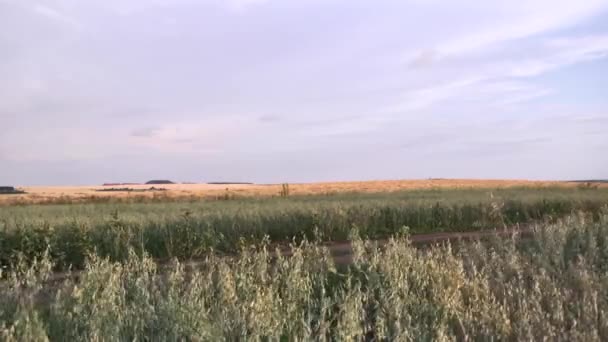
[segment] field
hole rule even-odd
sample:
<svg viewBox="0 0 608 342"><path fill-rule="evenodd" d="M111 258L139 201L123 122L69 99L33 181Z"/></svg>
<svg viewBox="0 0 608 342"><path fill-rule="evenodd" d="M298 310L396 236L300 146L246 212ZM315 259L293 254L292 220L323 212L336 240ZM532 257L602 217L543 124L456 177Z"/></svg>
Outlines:
<svg viewBox="0 0 608 342"><path fill-rule="evenodd" d="M608 188L566 183L474 183L436 180L407 182L343 183L328 185L307 185L269 186L266 193L224 197L226 185L219 185L218 196L185 196L165 195L151 198L93 197L66 197L40 205L6 202L0 209L0 340L154 340L541 340L606 340L608 336ZM470 232L469 237L485 237L483 241L455 241L421 246L422 234L437 233L448 237L457 232ZM232 191L263 185L235 185ZM345 245L346 259L335 255Z"/></svg>
<svg viewBox="0 0 608 342"><path fill-rule="evenodd" d="M282 189L282 184L171 184L157 186L168 190L162 193L155 193L103 192L97 191L110 187L96 186L28 187L21 188L28 193L22 195L0 196L0 204L15 203L54 203L99 200L111 198L143 198L181 199L204 198L239 197L279 196ZM409 190L440 189L458 189L481 188L485 189L519 187L562 187L569 188L589 186L593 187L608 188L608 183L594 182L588 184L571 182L514 180L437 179L405 180L348 182L289 184L290 193L294 195L320 195L350 192L365 193L390 192ZM151 185L129 185L117 187L125 187L137 190L149 189Z"/></svg>

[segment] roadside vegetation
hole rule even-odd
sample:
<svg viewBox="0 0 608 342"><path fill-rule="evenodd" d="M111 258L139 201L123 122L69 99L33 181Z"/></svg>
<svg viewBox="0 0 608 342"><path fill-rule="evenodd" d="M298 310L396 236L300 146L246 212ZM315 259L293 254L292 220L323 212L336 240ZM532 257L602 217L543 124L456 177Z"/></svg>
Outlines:
<svg viewBox="0 0 608 342"><path fill-rule="evenodd" d="M430 341L475 340L534 340L599 341L608 339L608 214L598 212L596 216L582 214L536 226L534 237L527 239L512 238L420 249L413 248L406 235L397 234L383 249L361 239L356 229L349 230L354 247L353 264L337 268L325 248L314 242L299 242L290 258L276 258L267 240L254 247L242 245L237 256L229 258L207 253L195 270L186 271L184 264L174 259L168 271L161 271L161 265L148 254L128 244L119 264L117 255L107 252L107 258L93 254L87 257L83 271L58 281L52 280L55 258L51 249L38 255L35 262L18 257L0 284L0 340L8 341L173 340L211 341L224 340L326 340L350 341L367 340ZM24 211L12 218L4 211L4 220L14 219L17 225L48 219L48 230L73 219L72 229L97 229L85 222L105 222L105 216L115 208L94 207L48 208L44 212ZM169 213L136 206L118 214L139 219L156 212L155 220ZM277 210L274 218L289 213L290 205L273 202L269 207L257 202L256 210ZM521 201L527 213L555 206L538 204L560 202ZM351 199L351 206L363 205L362 214L372 216L376 207L368 207ZM199 210L219 210L202 205L186 207L196 216ZM229 214L236 215L246 207L235 203ZM303 202L297 204L312 211L317 205ZM468 204L447 201L441 208ZM425 208L423 199L416 199L416 208Z"/></svg>
<svg viewBox="0 0 608 342"><path fill-rule="evenodd" d="M56 270L84 267L87 256L94 254L112 261L126 261L130 250L140 256L147 255L155 259L166 260L173 258L184 260L204 257L210 253L233 254L243 245L257 244L266 239L274 243L298 242L306 239L327 241L346 240L353 228L365 239L387 238L408 226L411 233L471 231L553 220L581 211L588 213L595 221L608 203L608 189L521 188L497 190L434 190L368 194L345 194L321 196L285 196L273 198L183 201L139 203L114 202L85 204L9 206L0 207L0 266L7 268L19 258L31 261L47 253Z"/></svg>
<svg viewBox="0 0 608 342"><path fill-rule="evenodd" d="M392 340L426 341L475 340L545 340L600 341L608 338L608 189L590 187L436 190L359 194L355 193L308 196L291 195L289 185L283 186L279 197L251 198L219 197L213 200L192 199L185 201L156 197L147 201L118 199L105 202L0 206L0 341L45 341L254 340L271 341L286 340L369 341ZM419 248L411 244L410 234L490 230L516 226L527 227L528 234L471 242L445 243ZM351 240L347 262L337 262L326 243ZM290 254L278 252L289 244Z"/></svg>

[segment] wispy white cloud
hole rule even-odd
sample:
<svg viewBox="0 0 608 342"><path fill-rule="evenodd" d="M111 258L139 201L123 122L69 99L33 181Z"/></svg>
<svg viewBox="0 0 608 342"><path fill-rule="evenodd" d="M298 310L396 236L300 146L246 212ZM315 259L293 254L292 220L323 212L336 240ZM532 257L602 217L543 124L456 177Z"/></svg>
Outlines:
<svg viewBox="0 0 608 342"><path fill-rule="evenodd" d="M428 87L405 92L398 103L388 108L388 112L396 112L398 113L418 111L426 109L447 99L458 96L468 88L484 80L478 77L474 77Z"/></svg>
<svg viewBox="0 0 608 342"><path fill-rule="evenodd" d="M245 10L254 6L257 6L265 4L270 2L270 0L225 0L220 2L228 5L228 7L234 10L241 11Z"/></svg>
<svg viewBox="0 0 608 342"><path fill-rule="evenodd" d="M491 45L541 34L548 31L565 29L579 22L595 15L606 8L608 4L605 0L593 0L578 2L574 2L566 0L542 0L540 1L512 1L508 3L496 4L494 22L488 22L482 30L470 33L439 45L438 49L443 54L465 54Z"/></svg>
<svg viewBox="0 0 608 342"><path fill-rule="evenodd" d="M270 0L125 0L106 0L103 2L94 4L110 10L120 15L126 16L144 12L153 9L174 9L183 6L191 6L196 7L197 5L212 6L230 11L241 12L253 7L261 5L270 2Z"/></svg>
<svg viewBox="0 0 608 342"><path fill-rule="evenodd" d="M39 4L35 4L31 7L33 11L45 17L74 27L79 27L80 25L75 19L64 12L56 8L51 7L46 5Z"/></svg>
<svg viewBox="0 0 608 342"><path fill-rule="evenodd" d="M254 118L235 115L220 116L182 121L166 121L156 126L148 126L131 131L129 141L133 144L160 152L167 153L176 153L182 155L207 155L211 153L218 153L232 151L242 147L246 149L242 144L245 139L252 139L256 132L263 124ZM252 141L253 146L257 143Z"/></svg>
<svg viewBox="0 0 608 342"><path fill-rule="evenodd" d="M534 85L529 79L563 67L608 57L608 35L594 35L592 36L573 36L546 38L539 38L534 48L525 51L505 54L484 59L467 66L458 64L454 74L461 78L449 82L444 76L445 70L439 65L435 65L436 69L427 72L433 73L438 82L422 89L405 90L397 103L389 110L395 112L413 112L431 107L449 99L460 98L475 98L477 102L487 101L488 104L501 105L507 105L528 101L552 94L555 91L545 86ZM504 47L508 50L512 49L510 45L517 46L516 42ZM444 60L437 63L449 64L449 60ZM501 100L493 100L497 97Z"/></svg>
<svg viewBox="0 0 608 342"><path fill-rule="evenodd" d="M544 45L546 48L545 55L538 58L532 58L513 63L514 67L511 70L512 76L517 77L526 77L535 76L559 68L582 62L586 62L607 57L608 55L608 35L598 35L594 36L584 36L562 37L547 40Z"/></svg>
<svg viewBox="0 0 608 342"><path fill-rule="evenodd" d="M498 99L493 102L493 105L499 107L517 104L537 99L553 94L554 90L542 86L538 86L530 83L522 83L520 86L512 89L504 90L499 90L497 89L494 95Z"/></svg>

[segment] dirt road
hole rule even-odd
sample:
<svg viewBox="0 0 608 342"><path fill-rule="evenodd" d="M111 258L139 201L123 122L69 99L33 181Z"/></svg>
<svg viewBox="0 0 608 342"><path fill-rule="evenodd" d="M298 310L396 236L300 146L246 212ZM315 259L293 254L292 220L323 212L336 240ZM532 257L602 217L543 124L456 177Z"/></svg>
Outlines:
<svg viewBox="0 0 608 342"><path fill-rule="evenodd" d="M456 243L460 241L477 241L496 237L509 238L513 236L517 236L524 239L532 237L533 233L532 225L524 225L520 226L502 229L492 229L469 232L460 232L440 233L420 234L409 236L412 246L422 248L447 242ZM341 266L345 266L353 263L353 249L350 241L335 241L322 244L327 247L336 265ZM66 272L56 272L46 281L53 287L60 284L69 277L73 277L77 281L81 272L77 270L70 273ZM291 257L292 251L288 244L275 243L271 247L271 251L278 247L283 257ZM199 269L203 262L199 260L190 260L182 262L187 272ZM170 270L172 263L167 261L158 261L160 273ZM379 248L387 244L388 240L374 240ZM0 279L0 291L2 288L2 282Z"/></svg>

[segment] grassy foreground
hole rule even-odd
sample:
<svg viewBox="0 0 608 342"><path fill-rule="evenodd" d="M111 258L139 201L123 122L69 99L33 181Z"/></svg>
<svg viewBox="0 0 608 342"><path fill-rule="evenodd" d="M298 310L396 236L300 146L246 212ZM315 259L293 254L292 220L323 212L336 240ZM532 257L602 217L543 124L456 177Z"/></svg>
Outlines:
<svg viewBox="0 0 608 342"><path fill-rule="evenodd" d="M608 215L603 215L597 223L581 217L573 217L563 222L538 226L534 239L522 241L515 239L417 250L410 245L406 237L395 237L383 250L355 238L354 264L338 271L325 250L317 244L302 243L291 258L274 260L271 253L263 246L255 250L244 248L238 258L207 257L196 272L188 273L176 260L170 273L161 273L153 259L131 253L124 263L116 263L94 256L89 259L77 282L70 279L58 284L47 280L51 274L52 264L46 257L31 265L18 264L1 284L0 309L0 339L6 341L43 341L49 338L56 341L215 340L380 340L421 341L476 340L536 340L597 341L608 340Z"/></svg>
<svg viewBox="0 0 608 342"><path fill-rule="evenodd" d="M385 238L398 232L406 225L412 234L441 231L469 231L561 217L579 211L591 213L595 219L608 203L608 189L521 188L496 190L434 190L371 194L344 194L328 196L296 196L285 198L269 198L208 201L145 203L111 203L56 205L37 205L0 207L0 267L9 267L19 256L29 261L40 257L47 251L56 268L83 267L87 256L93 254L115 261L127 260L129 249L140 255L146 254L156 259L168 259L176 257L182 260L203 257L211 252L235 253L243 244L260 243L266 236L272 242L308 239L345 240L352 229L356 228L364 239Z"/></svg>

